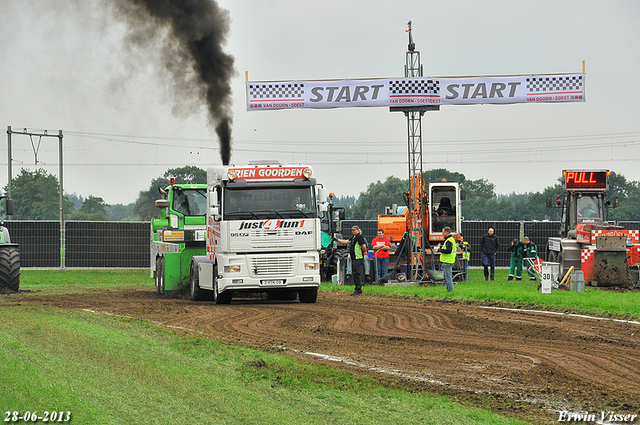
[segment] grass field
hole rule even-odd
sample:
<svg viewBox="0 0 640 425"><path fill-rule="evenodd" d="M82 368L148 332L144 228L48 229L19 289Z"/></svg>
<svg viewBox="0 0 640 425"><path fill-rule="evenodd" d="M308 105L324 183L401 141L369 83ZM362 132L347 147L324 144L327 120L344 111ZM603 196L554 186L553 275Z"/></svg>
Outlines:
<svg viewBox="0 0 640 425"><path fill-rule="evenodd" d="M563 291L554 291L550 294L544 294L537 290L539 282L526 280L518 281L507 281L509 270L497 269L495 281L485 282L482 269L471 269L470 282L456 283L453 293L447 293L443 285L422 287L412 286L365 286L364 292L372 294L383 294L387 295L398 294L440 299L454 299L463 302L481 302L487 304L499 303L510 304L517 308L526 308L545 309L555 311L577 313L636 320L640 320L640 291L626 292L590 287L585 287L585 292ZM354 288L328 284L323 284L322 289L329 290L348 291Z"/></svg>
<svg viewBox="0 0 640 425"><path fill-rule="evenodd" d="M443 397L423 393L413 394L380 386L372 380L297 361L285 356L226 345L203 338L180 336L147 322L62 309L36 304L9 302L11 295L0 295L0 415L10 421L13 412L71 412L72 424L179 424L183 423L222 424L509 424L523 423L483 410L466 408ZM460 283L450 295L441 287L391 287L365 286L365 293L436 298L453 298L470 302L492 300L515 305L638 319L640 314L639 292L622 293L588 288L586 292L542 294L530 282L506 282L506 271L499 271L496 282ZM63 272L22 270L21 289L41 295L67 293L88 293L97 286L111 290L139 286L154 290L148 271L132 270L92 271L79 270ZM349 291L353 288L324 283L321 290ZM473 270L472 280L479 280L481 271Z"/></svg>

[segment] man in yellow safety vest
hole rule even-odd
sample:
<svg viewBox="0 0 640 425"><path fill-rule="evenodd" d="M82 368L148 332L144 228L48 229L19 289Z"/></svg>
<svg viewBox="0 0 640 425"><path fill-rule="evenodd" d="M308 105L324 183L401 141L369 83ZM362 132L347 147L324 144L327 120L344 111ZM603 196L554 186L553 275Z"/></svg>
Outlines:
<svg viewBox="0 0 640 425"><path fill-rule="evenodd" d="M453 292L453 267L455 263L458 247L458 245L455 239L451 234L451 228L447 226L442 229L445 240L441 247L437 251L440 255L440 260L442 264L444 273L445 284L448 292Z"/></svg>
<svg viewBox="0 0 640 425"><path fill-rule="evenodd" d="M470 247L469 242L464 240L462 235L460 234L460 238L461 244L459 244L462 251L462 257L464 273L464 281L466 282L470 281L469 271L470 253Z"/></svg>

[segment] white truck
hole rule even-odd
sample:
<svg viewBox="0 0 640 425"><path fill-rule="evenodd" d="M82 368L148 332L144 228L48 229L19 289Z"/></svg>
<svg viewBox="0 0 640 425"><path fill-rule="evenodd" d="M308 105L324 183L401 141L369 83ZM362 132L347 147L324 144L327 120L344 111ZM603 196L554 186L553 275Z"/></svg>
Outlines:
<svg viewBox="0 0 640 425"><path fill-rule="evenodd" d="M212 299L217 304L229 304L234 294L243 293L268 293L270 298L294 300L298 296L301 303L316 303L320 279L319 252L321 248L321 234L319 212L326 211L326 194L313 177L311 167L304 165L283 165L276 161L261 161L242 166L217 166L207 169L207 222L206 255L193 257L190 270L190 295L192 300Z"/></svg>

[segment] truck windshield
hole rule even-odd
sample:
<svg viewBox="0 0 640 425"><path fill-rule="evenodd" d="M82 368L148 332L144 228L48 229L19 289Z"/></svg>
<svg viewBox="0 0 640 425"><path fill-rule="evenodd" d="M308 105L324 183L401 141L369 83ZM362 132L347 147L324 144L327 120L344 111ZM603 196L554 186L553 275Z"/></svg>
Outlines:
<svg viewBox="0 0 640 425"><path fill-rule="evenodd" d="M172 209L182 214L192 216L205 215L206 209L206 191L203 189L173 189L177 191L174 195Z"/></svg>
<svg viewBox="0 0 640 425"><path fill-rule="evenodd" d="M299 187L291 187L281 186L279 187L245 188L232 190L224 188L223 208L225 219L256 219L287 218L317 218L317 213L313 186Z"/></svg>

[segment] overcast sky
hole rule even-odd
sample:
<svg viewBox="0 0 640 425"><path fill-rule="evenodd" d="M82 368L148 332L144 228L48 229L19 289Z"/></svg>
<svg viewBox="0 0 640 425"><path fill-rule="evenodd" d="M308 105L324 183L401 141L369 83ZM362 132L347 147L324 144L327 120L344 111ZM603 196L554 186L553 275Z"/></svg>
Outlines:
<svg viewBox="0 0 640 425"><path fill-rule="evenodd" d="M586 103L450 106L423 115L423 169L444 168L462 173L469 179L486 178L501 193L540 191L556 182L563 168L613 169L630 180L640 181L640 4L637 0L461 1L262 1L219 0L219 5L228 11L232 21L225 51L234 56L237 75L232 81L234 108L232 163L241 164L257 158L311 164L317 179L338 196L359 195L369 184L392 176L408 179L407 121L404 115L384 108L359 108L246 111L245 72L256 81L381 78L403 77L408 38L405 25L411 19L416 50L420 51L425 77L582 73L582 60L586 61ZM0 128L12 127L13 131L64 131L64 192L102 197L109 204L134 202L140 192L169 168L193 165L204 168L221 163L217 139L203 107L195 110L176 103L169 79L155 49L133 50L126 47L127 26L102 6L108 0L0 0ZM13 135L13 177L23 168L43 168L58 176L58 139ZM0 143L0 164L7 168L7 134ZM7 171L0 173L0 186L8 184Z"/></svg>

